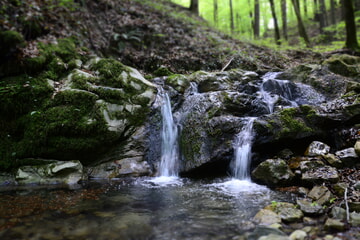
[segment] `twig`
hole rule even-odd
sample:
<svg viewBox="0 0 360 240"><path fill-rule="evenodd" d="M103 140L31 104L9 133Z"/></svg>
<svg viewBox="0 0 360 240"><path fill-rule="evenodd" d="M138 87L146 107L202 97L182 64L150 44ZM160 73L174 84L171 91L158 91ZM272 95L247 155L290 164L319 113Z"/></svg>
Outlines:
<svg viewBox="0 0 360 240"><path fill-rule="evenodd" d="M221 70L222 73L230 64L234 59L234 57L232 57L228 62Z"/></svg>
<svg viewBox="0 0 360 240"><path fill-rule="evenodd" d="M347 190L349 189L345 188L344 197L345 204L346 210L346 217L348 223L349 221L349 208L347 200Z"/></svg>

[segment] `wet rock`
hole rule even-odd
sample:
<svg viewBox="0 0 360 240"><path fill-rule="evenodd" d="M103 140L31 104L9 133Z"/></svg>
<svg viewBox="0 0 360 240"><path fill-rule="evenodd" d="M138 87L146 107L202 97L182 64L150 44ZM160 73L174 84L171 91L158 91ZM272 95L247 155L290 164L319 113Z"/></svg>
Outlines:
<svg viewBox="0 0 360 240"><path fill-rule="evenodd" d="M324 211L323 207L315 202L309 201L311 200L303 199L299 199L296 201L300 208L304 213L306 215L314 216L323 214L324 212Z"/></svg>
<svg viewBox="0 0 360 240"><path fill-rule="evenodd" d="M314 156L318 156L328 154L330 150L330 147L324 143L317 141L313 141L308 147L305 153L306 156L310 156L310 157Z"/></svg>
<svg viewBox="0 0 360 240"><path fill-rule="evenodd" d="M295 231L291 233L289 237L290 239L291 240L303 240L307 237L307 233L305 231L299 230L295 230Z"/></svg>
<svg viewBox="0 0 360 240"><path fill-rule="evenodd" d="M348 148L346 149L345 149L335 152L335 154L342 162L345 166L349 166L350 167L356 165L354 164L360 162L359 159L358 155L356 153L354 148Z"/></svg>
<svg viewBox="0 0 360 240"><path fill-rule="evenodd" d="M330 202L330 201L333 197L333 196L329 189L325 186L316 186L311 189L312 190L308 193L308 197L317 202L318 204L323 205Z"/></svg>
<svg viewBox="0 0 360 240"><path fill-rule="evenodd" d="M15 180L20 184L75 184L79 182L83 177L83 167L81 163L77 160L69 161L58 161L52 160L46 161L45 159L43 164L35 166L24 166L19 168L16 173Z"/></svg>
<svg viewBox="0 0 360 240"><path fill-rule="evenodd" d="M272 235L271 238L263 238L266 239L275 239L277 240L288 239L287 235L283 232L277 229L261 225L258 225L252 233L248 235L248 236L247 240L259 240L260 238L264 236L267 237L268 235Z"/></svg>
<svg viewBox="0 0 360 240"><path fill-rule="evenodd" d="M354 187L356 190L360 190L360 181L357 181L354 185Z"/></svg>
<svg viewBox="0 0 360 240"><path fill-rule="evenodd" d="M344 231L345 229L345 224L339 220L337 219L328 218L325 223L324 226L325 230L326 230L330 231L328 230Z"/></svg>
<svg viewBox="0 0 360 240"><path fill-rule="evenodd" d="M263 236L258 239L259 240L289 240L289 237L285 236L281 236L274 234L268 234L270 235Z"/></svg>
<svg viewBox="0 0 360 240"><path fill-rule="evenodd" d="M265 207L265 209L268 209L273 211L280 216L281 220L286 223L298 222L302 220L303 216L303 212L301 210L297 209L295 205L291 203L283 202L273 202L272 204Z"/></svg>
<svg viewBox="0 0 360 240"><path fill-rule="evenodd" d="M324 65L328 66L329 70L337 74L348 77L354 77L359 75L360 74L358 66L359 66L360 62L360 57L353 56L345 54L340 54L342 55L334 55L332 56L328 59L324 61Z"/></svg>
<svg viewBox="0 0 360 240"><path fill-rule="evenodd" d="M267 160L263 162L252 171L252 177L260 182L264 183L271 186L285 185L289 185L293 179L294 178L294 174L290 169L285 161L281 159L267 159Z"/></svg>
<svg viewBox="0 0 360 240"><path fill-rule="evenodd" d="M9 173L1 172L0 173L0 186L5 185L10 185L15 184L15 179L13 175Z"/></svg>
<svg viewBox="0 0 360 240"><path fill-rule="evenodd" d="M253 220L257 223L261 225L270 225L276 223L281 223L281 218L279 215L272 211L267 209L262 209L254 216Z"/></svg>

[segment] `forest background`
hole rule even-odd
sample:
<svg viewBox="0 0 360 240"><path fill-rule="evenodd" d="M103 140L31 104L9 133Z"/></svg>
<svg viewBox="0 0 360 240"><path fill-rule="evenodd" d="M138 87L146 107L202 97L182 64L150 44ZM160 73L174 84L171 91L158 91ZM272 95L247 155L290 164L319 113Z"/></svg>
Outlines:
<svg viewBox="0 0 360 240"><path fill-rule="evenodd" d="M271 46L275 44L288 48L295 47L311 47L315 50L325 51L329 51L341 48L345 46L354 50L359 48L358 40L360 31L355 29L360 26L360 0L240 0L173 0L171 1L183 6L188 7L216 28L233 36L244 41L256 41L257 44Z"/></svg>

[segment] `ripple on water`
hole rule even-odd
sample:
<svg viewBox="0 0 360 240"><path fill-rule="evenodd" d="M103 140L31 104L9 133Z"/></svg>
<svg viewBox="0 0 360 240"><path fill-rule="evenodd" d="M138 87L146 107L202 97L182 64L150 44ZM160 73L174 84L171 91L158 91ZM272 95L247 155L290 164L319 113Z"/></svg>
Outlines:
<svg viewBox="0 0 360 240"><path fill-rule="evenodd" d="M143 186L151 188L153 188L168 187L181 186L183 185L183 181L181 178L174 176L161 176L159 177L152 178L150 179L140 180L139 184L140 183Z"/></svg>

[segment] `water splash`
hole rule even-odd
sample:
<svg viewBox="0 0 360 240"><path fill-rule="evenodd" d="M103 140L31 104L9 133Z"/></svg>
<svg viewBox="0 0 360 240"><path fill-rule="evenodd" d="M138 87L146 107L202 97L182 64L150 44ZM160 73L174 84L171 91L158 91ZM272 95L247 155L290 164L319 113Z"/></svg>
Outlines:
<svg viewBox="0 0 360 240"><path fill-rule="evenodd" d="M178 130L172 115L170 99L167 93L161 90L161 93L163 98L163 102L161 107L162 123L161 140L162 138L161 155L161 160L159 170L159 176L170 177L174 177L178 176L178 144L177 140L178 136Z"/></svg>
<svg viewBox="0 0 360 240"><path fill-rule="evenodd" d="M232 163L232 169L234 178L242 180L246 180L250 178L249 174L249 170L251 159L251 153L252 143L254 135L253 130L253 123L256 118L254 117L250 117L244 127L242 128L241 132L237 134L233 145L234 149L234 159Z"/></svg>

